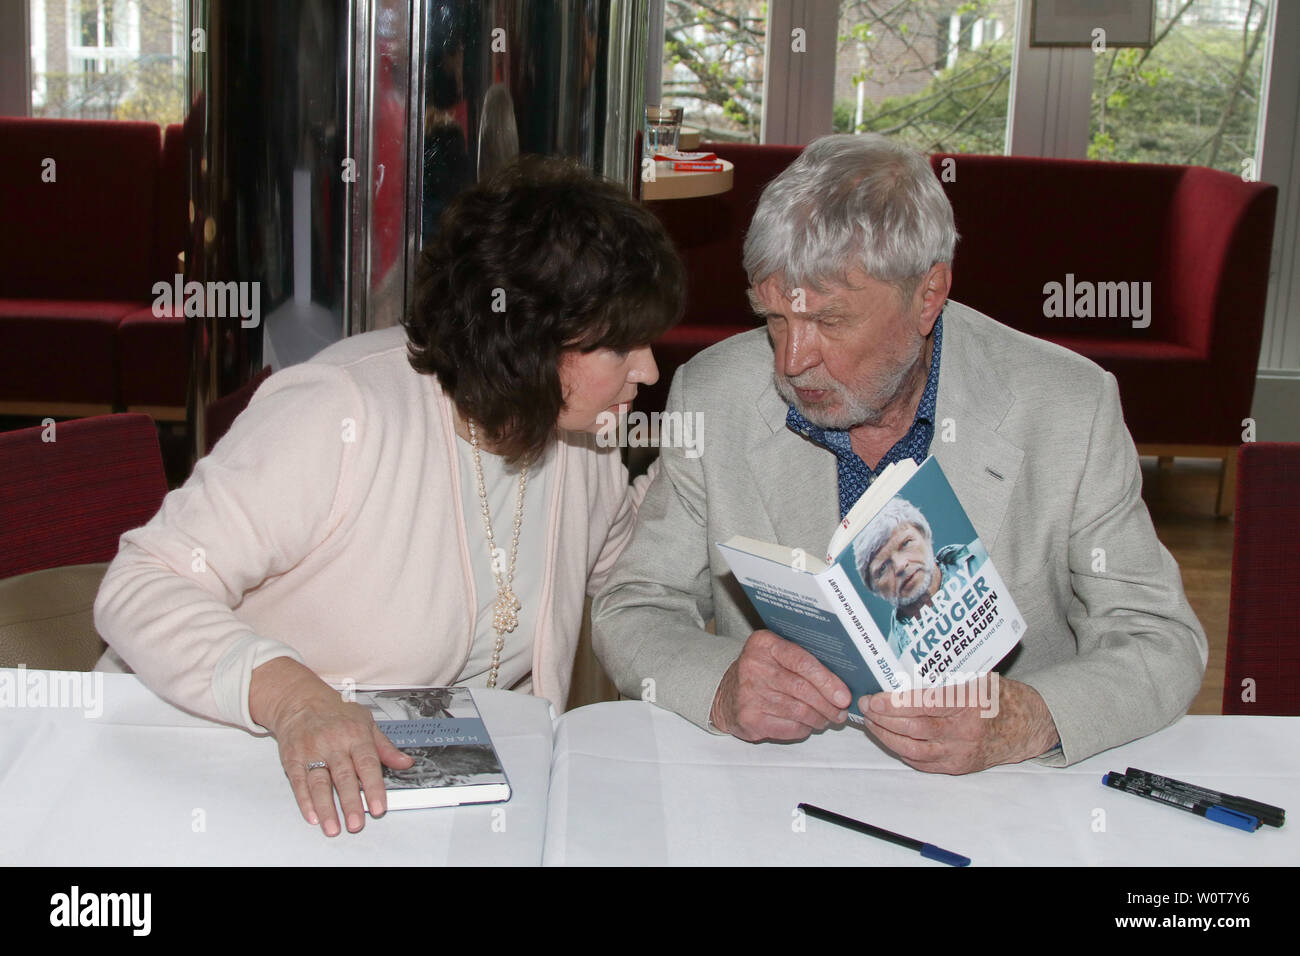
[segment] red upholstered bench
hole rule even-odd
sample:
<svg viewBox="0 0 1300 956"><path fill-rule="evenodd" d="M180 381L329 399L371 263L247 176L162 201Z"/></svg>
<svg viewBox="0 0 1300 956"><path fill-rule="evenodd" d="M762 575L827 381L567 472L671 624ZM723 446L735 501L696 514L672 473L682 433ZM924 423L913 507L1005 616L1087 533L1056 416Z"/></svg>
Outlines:
<svg viewBox="0 0 1300 956"><path fill-rule="evenodd" d="M116 339L120 408L147 413L158 421L185 421L190 366L187 326L184 317L168 312L156 316L151 306L138 309L123 317L117 328ZM177 255L187 250L188 217L187 156L182 125L174 124L165 129L158 186L157 219L155 225L157 257L154 280L172 283L176 274L185 270Z"/></svg>
<svg viewBox="0 0 1300 956"><path fill-rule="evenodd" d="M1237 451L1251 406L1261 339L1277 188L1202 167L1075 161L1012 156L935 155L930 162L943 181L944 160L952 160L944 186L953 205L959 234L952 297L1020 330L1056 342L1090 358L1117 376L1127 427L1144 454L1222 458L1224 467L1217 510L1222 515L1232 511ZM1133 315L1077 317L1044 314L1047 283L1075 286L1077 302L1084 294L1079 284L1105 282L1150 283L1149 326L1135 328ZM1107 295L1107 311L1123 300Z"/></svg>
<svg viewBox="0 0 1300 956"><path fill-rule="evenodd" d="M114 337L121 318L139 306L134 302L106 300L63 300L32 298L0 298L0 414L63 417L80 415L89 410L111 410L116 403L117 380Z"/></svg>
<svg viewBox="0 0 1300 956"><path fill-rule="evenodd" d="M185 320L152 316L153 283L172 280L187 233L186 151L181 126L171 126L162 140L158 126L148 123L0 118L0 196L10 228L0 231L0 413L57 417L92 414L122 408L143 410L162 420L184 420L189 361Z"/></svg>
<svg viewBox="0 0 1300 956"><path fill-rule="evenodd" d="M157 258L155 231L161 146L159 127L149 123L0 118L0 188L8 226L0 235L0 411L16 414L78 414L111 410L117 403L113 331L122 316L148 304Z"/></svg>
<svg viewBox="0 0 1300 956"><path fill-rule="evenodd" d="M190 372L187 325L183 317L175 317L170 312L156 317L151 306L133 311L122 318L115 331L115 344L118 361L120 403L125 410L143 412L160 421L181 421L185 419L186 394Z"/></svg>

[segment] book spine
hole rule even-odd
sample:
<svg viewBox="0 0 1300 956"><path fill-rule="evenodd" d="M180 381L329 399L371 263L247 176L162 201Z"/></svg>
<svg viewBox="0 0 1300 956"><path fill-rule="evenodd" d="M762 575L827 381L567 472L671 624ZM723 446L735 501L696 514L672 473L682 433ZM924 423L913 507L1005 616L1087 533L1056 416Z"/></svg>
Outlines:
<svg viewBox="0 0 1300 956"><path fill-rule="evenodd" d="M708 162L713 163L720 162L715 152L678 152L676 153L655 153L654 160L661 162Z"/></svg>
<svg viewBox="0 0 1300 956"><path fill-rule="evenodd" d="M839 567L833 566L816 577L829 605L835 612L842 626L882 689L901 690L905 679L901 662L895 657L862 603L854 586L837 574Z"/></svg>

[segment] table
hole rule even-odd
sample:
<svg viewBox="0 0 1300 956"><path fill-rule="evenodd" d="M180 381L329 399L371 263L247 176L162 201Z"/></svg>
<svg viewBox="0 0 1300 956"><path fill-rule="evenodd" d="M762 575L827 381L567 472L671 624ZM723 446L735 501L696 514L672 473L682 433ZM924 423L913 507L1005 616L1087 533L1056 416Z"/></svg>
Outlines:
<svg viewBox="0 0 1300 956"><path fill-rule="evenodd" d="M734 164L727 160L720 160L724 169L716 172L675 172L670 162L659 162L655 164L655 181L641 181L641 200L654 201L702 197L727 192L733 187Z"/></svg>
<svg viewBox="0 0 1300 956"><path fill-rule="evenodd" d="M1300 718L1186 717L1164 731L1065 769L1023 764L960 777L923 774L900 763L854 727L831 730L796 744L750 744L705 733L673 713L636 701L589 705L554 719L547 701L505 691L473 691L515 792L507 804L393 812L332 840L302 820L281 769L275 742L187 714L154 696L134 675L0 670L0 679L102 681L86 700L105 702L99 717L73 708L14 706L0 698L0 865L355 865L806 864L938 865L908 851L795 814L795 804L804 800L967 855L978 865L1293 865L1300 860L1296 823L1246 834L1101 786L1103 772L1137 766L1296 810L1300 784Z"/></svg>
<svg viewBox="0 0 1300 956"><path fill-rule="evenodd" d="M87 717L83 709L0 706L0 865L538 865L542 857L553 718L546 700L500 690L474 690L474 696L512 785L513 798L506 804L391 812L379 820L367 818L363 831L329 838L302 819L280 764L276 741L190 715L159 699L132 675L66 672L72 679L102 681L102 693L78 699L103 701L103 716ZM0 670L0 680L50 681L53 671Z"/></svg>
<svg viewBox="0 0 1300 956"><path fill-rule="evenodd" d="M941 865L914 853L795 813L797 802L812 803L969 856L975 865L1295 865L1300 859L1298 823L1246 833L1101 786L1102 773L1131 765L1288 808L1300 810L1300 718L1186 717L1161 732L1063 769L1023 763L960 777L926 774L908 768L854 726L830 730L797 744L750 744L705 733L680 717L649 704L632 701L591 705L564 715L557 727L544 864L551 865Z"/></svg>

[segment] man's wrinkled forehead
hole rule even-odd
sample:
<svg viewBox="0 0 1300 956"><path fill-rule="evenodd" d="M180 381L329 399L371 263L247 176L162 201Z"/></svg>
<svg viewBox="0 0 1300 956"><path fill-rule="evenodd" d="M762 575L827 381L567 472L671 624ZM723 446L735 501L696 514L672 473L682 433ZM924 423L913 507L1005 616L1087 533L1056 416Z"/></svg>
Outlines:
<svg viewBox="0 0 1300 956"><path fill-rule="evenodd" d="M746 289L746 295L752 309L760 318L773 314L783 314L789 310L797 297L802 300L804 308L797 310L807 314L808 318L815 318L822 314L842 312L848 308L843 298L849 290L842 286L827 285L821 290L811 287L784 288L782 280L774 277L763 281L758 286Z"/></svg>

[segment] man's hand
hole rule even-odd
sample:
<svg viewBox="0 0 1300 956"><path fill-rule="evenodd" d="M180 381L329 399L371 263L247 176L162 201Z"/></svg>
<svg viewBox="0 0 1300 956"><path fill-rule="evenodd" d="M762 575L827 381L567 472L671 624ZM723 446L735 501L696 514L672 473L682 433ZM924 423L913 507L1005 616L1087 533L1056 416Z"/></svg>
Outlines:
<svg viewBox="0 0 1300 956"><path fill-rule="evenodd" d="M757 630L750 635L739 658L731 664L720 683L711 709L710 720L717 729L748 741L772 740L783 741L801 740L832 723L843 723L852 697L846 685L807 651L767 630Z"/></svg>
<svg viewBox="0 0 1300 956"><path fill-rule="evenodd" d="M964 774L1006 763L1013 763L1039 756L1056 745L1059 739L1051 714L1037 691L1022 682L986 675L967 684L964 707L923 706L921 689L897 694L902 703L897 705L888 691L863 697L859 703L870 733L911 767L926 772ZM986 707L981 705L976 690L975 681L990 681L990 692L985 694Z"/></svg>
<svg viewBox="0 0 1300 956"><path fill-rule="evenodd" d="M250 686L249 711L254 721L268 729L278 742L282 764L304 819L310 824L319 825L328 837L341 833L334 798L335 790L348 831L357 832L364 826L364 815L360 792L364 791L371 815L379 818L386 810L386 792L383 781L382 765L404 770L413 764L413 758L397 749L377 727L368 709L342 699L341 694L291 657L275 658L254 669ZM308 770L310 763L323 761L324 767Z"/></svg>

